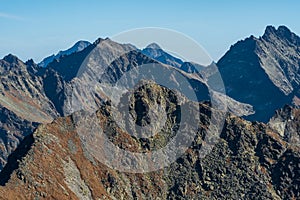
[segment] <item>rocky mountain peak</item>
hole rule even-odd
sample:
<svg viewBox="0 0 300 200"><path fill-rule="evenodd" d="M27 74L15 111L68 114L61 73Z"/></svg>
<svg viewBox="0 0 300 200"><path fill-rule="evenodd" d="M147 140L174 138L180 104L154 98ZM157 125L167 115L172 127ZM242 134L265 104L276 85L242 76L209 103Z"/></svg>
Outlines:
<svg viewBox="0 0 300 200"><path fill-rule="evenodd" d="M0 59L0 72L1 76L3 76L8 73L22 72L26 71L26 66L19 58L14 55L10 54L9 54L2 59Z"/></svg>
<svg viewBox="0 0 300 200"><path fill-rule="evenodd" d="M109 40L110 40L108 37L104 39L100 37L96 40L94 40L96 41L92 44L97 45L104 41Z"/></svg>
<svg viewBox="0 0 300 200"><path fill-rule="evenodd" d="M15 55L9 54L3 58L3 60L11 64L20 64L18 63L22 61L17 57Z"/></svg>
<svg viewBox="0 0 300 200"><path fill-rule="evenodd" d="M300 81L299 69L300 57L300 53L299 49L300 43L300 38L294 33L284 26L280 26L276 28L273 26L267 26L264 35L258 38L254 37L250 37L235 44L230 49L218 62L218 66L224 82L228 95L239 101L253 105L256 112L250 120L258 120L267 122L272 116L275 111L291 101L295 92L299 89Z"/></svg>
<svg viewBox="0 0 300 200"><path fill-rule="evenodd" d="M54 55L49 56L44 59L38 64L40 67L44 67L44 68L48 66L49 64L63 56L66 56L74 53L77 52L83 51L86 48L91 45L91 43L87 41L83 41L81 40L77 42L72 46L72 47L66 50L59 51L56 55L52 54Z"/></svg>
<svg viewBox="0 0 300 200"><path fill-rule="evenodd" d="M180 67L183 63L184 62L180 59L173 56L162 49L159 45L155 43L152 43L142 50L142 52L143 54L155 60L168 65L175 67L180 68Z"/></svg>
<svg viewBox="0 0 300 200"><path fill-rule="evenodd" d="M146 48L155 49L163 49L156 43L152 43L150 44L145 48L148 49Z"/></svg>
<svg viewBox="0 0 300 200"><path fill-rule="evenodd" d="M294 33L288 28L285 26L282 25L277 28L277 29L273 26L268 26L266 27L264 35L262 37L263 39L268 40L273 40L276 38L280 40L282 40L290 43L294 45L299 46L300 44L300 37L298 36Z"/></svg>
<svg viewBox="0 0 300 200"><path fill-rule="evenodd" d="M277 32L282 35L284 36L288 36L292 34L292 32L290 30L290 28L289 30L286 26L282 26L282 25L278 27Z"/></svg>
<svg viewBox="0 0 300 200"><path fill-rule="evenodd" d="M276 28L273 26L270 25L266 27L265 31L264 36L268 36L269 35L277 33L276 32Z"/></svg>
<svg viewBox="0 0 300 200"><path fill-rule="evenodd" d="M26 61L25 64L28 65L35 65L35 61L34 63L33 59L30 59Z"/></svg>
<svg viewBox="0 0 300 200"><path fill-rule="evenodd" d="M85 48L91 44L90 42L81 40L76 43L75 44L73 47L74 48L78 51L81 51Z"/></svg>

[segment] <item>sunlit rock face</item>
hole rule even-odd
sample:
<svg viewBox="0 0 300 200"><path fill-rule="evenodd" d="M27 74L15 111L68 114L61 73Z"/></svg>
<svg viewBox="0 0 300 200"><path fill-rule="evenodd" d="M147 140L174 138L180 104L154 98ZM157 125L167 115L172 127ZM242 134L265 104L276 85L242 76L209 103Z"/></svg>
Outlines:
<svg viewBox="0 0 300 200"><path fill-rule="evenodd" d="M247 117L247 119L267 122L272 116L276 110L282 107L286 104L292 104L293 100L298 97L300 75L299 71L300 55L299 45L300 38L295 34L291 32L288 28L281 26L277 29L268 25L263 36L258 38L252 36L233 45L227 53L217 63L229 96L241 102L248 103L254 107L255 114Z"/></svg>
<svg viewBox="0 0 300 200"><path fill-rule="evenodd" d="M284 137L273 127L262 123L246 121L233 115L228 115L219 138L209 153L205 157L201 157L201 152L211 119L212 108L207 104L201 104L182 99L188 106L175 106L180 103L171 90L152 83L145 83L130 95L130 108L129 112L132 117L132 122L143 126L149 123L149 114L151 110L162 119L158 123L165 121L165 126L161 131L152 126L152 134L147 135L148 138L141 138L137 135L127 132L113 120L116 113L109 103L94 113L93 127L98 127L98 134L105 134L109 141L119 148L131 152L150 152L164 147L172 138L180 123L180 108L193 109L195 115L199 115L199 129L192 144L178 159L166 167L152 172L142 173L127 173L107 167L99 157L100 151L94 151L90 148L99 149L106 144L96 143L98 135L94 135L89 144L95 146L86 146L86 140L81 139L83 135L88 136L91 132L82 132L83 129L78 130L77 119L80 113L75 113L71 116L57 119L51 124L39 126L33 135L26 137L15 152L9 158L8 163L0 174L1 182L0 192L3 199L18 198L28 199L39 198L74 199L101 199L105 198L120 199L154 199L158 198L169 199L218 199L222 198L231 199L252 199L257 197L269 199L290 199L299 196L299 148ZM293 119L295 123L299 121L298 109L285 109L278 112L284 117L293 113ZM93 118L85 118L78 121L86 120L86 125L90 124ZM160 112L157 106L161 106L165 112ZM116 162L115 158L112 162Z"/></svg>

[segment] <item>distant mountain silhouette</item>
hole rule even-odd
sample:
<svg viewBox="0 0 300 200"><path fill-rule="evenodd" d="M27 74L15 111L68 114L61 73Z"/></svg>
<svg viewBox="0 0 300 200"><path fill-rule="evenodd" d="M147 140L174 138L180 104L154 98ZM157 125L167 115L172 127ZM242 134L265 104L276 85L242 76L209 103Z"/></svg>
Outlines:
<svg viewBox="0 0 300 200"><path fill-rule="evenodd" d="M147 46L147 47L142 50L142 53L149 57L162 63L170 65L174 67L180 68L180 67L183 63L183 61L181 59L177 58L166 52L157 44L156 43L152 43Z"/></svg>
<svg viewBox="0 0 300 200"><path fill-rule="evenodd" d="M91 43L87 41L79 41L76 43L70 48L66 50L62 51L59 51L55 56L54 54L42 60L38 65L41 67L47 67L49 63L53 62L55 59L59 59L62 56L69 55L73 53L82 51L84 49L90 45Z"/></svg>

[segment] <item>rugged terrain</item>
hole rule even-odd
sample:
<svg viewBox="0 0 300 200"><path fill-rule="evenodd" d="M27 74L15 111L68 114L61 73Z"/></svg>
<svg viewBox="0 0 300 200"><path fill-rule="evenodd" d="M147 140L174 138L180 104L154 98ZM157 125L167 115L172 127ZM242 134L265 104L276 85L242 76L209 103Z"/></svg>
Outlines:
<svg viewBox="0 0 300 200"><path fill-rule="evenodd" d="M246 121L233 115L227 115L224 128L219 139L210 153L202 159L200 153L210 120L211 109L208 104L201 104L190 102L190 106L193 110L197 110L201 120L197 134L193 143L186 153L176 160L173 164L158 171L140 174L120 172L107 167L98 160L96 154L91 153L82 141L80 134L76 128L76 115L58 119L47 125L41 125L33 134L26 137L16 151L10 156L8 164L0 174L1 185L0 189L1 199L141 199L240 199L296 199L299 195L300 160L299 145L290 143L285 134L281 136L278 131L263 123ZM142 140L130 135L122 130L112 119L111 106L108 104L97 111L97 123L113 143L123 149L135 152L155 150L157 144L163 145L173 135L168 131L162 131L146 140ZM149 83L140 88L132 95L131 99L135 105L142 100L142 109L148 108L153 109L155 104L162 104L167 106L167 127L173 127L176 123L179 114L175 114L177 101L168 89ZM147 111L143 112L136 112L135 119L137 123L147 119ZM294 120L298 121L300 117L300 110L292 110ZM292 125L288 125L286 129L293 130ZM288 133L298 134L297 130Z"/></svg>
<svg viewBox="0 0 300 200"><path fill-rule="evenodd" d="M1 114L0 119L0 162L0 170L2 169L6 162L8 156L17 146L24 137L32 133L39 123L48 123L58 116L58 115L51 101L47 97L44 91L42 77L37 76L38 71L38 67L34 64L32 60L24 63L16 57L12 55L9 55L0 60L0 72L1 76L0 91L0 110Z"/></svg>
<svg viewBox="0 0 300 200"><path fill-rule="evenodd" d="M230 49L217 63L229 96L239 101L250 104L254 107L255 114L247 117L247 119L267 122L271 117L275 110L282 108L286 104L298 104L299 94L299 84L300 48L299 50L300 37L293 33L285 26L279 26L278 29L268 25L263 36L258 38L252 36L233 45Z"/></svg>
<svg viewBox="0 0 300 200"><path fill-rule="evenodd" d="M135 68L155 64L160 66L160 70L164 71L170 75L169 80L160 80L170 82L175 87L181 87L178 83L180 76L186 77L193 84L199 100L209 100L209 93L205 82L201 79L189 76L183 71L165 64L160 64L155 60L145 55L133 46L126 44L119 44L108 39L99 39L79 52L80 43L65 52L74 52L70 54L65 54L55 59L45 68L38 67L31 59L25 63L20 60L15 56L9 55L0 61L1 84L0 87L0 107L7 110L12 116L1 115L2 119L5 123L0 123L1 133L0 141L1 149L1 154L0 171L6 162L7 157L16 147L23 138L29 134L27 124L32 124L29 130L34 130L38 124L45 124L60 116L67 116L78 110L89 108L97 110L101 101L107 97L107 92L98 93L93 90L97 86L102 90L113 91L102 87L106 84L113 85L121 79L123 75ZM251 111L248 105L231 103L233 110L245 107L245 112L240 112L243 114ZM134 75L129 74L125 81L129 82L134 79ZM152 68L152 73L161 74L162 71ZM123 86L130 87L126 82ZM20 121L27 121L21 125ZM234 101L229 98L229 102L236 102ZM87 57L89 62L85 64ZM20 124L17 128L15 124ZM78 51L71 51L75 49Z"/></svg>
<svg viewBox="0 0 300 200"><path fill-rule="evenodd" d="M257 38L252 36L232 46L216 65L202 66L181 60L167 53L156 44L151 44L141 51L130 44L120 44L108 39L98 39L92 44L80 41L70 49L48 58L39 66L31 60L24 62L12 55L5 56L0 62L0 199L132 199L221 199L295 199L299 198L299 146L300 136L299 85L300 41L299 37L283 26L276 28L269 26L262 37ZM99 144L92 143L103 139L97 133L105 134L110 141L122 150L147 153L162 148L175 137L177 131L182 127L189 127L179 122L192 122L198 115L200 120L198 125L199 129L189 149L173 163L156 172L138 173L121 172L108 167L102 159L97 156ZM214 112L221 116L227 112L213 108L214 103L221 105L227 104L229 113L225 120L225 125L213 149L207 156L203 157L202 149L213 141L206 141L210 125L215 125L215 121L210 118ZM217 65L223 78L227 96L223 92L222 84L211 84L217 81L216 69ZM144 127L155 122L143 138L135 128L139 126ZM81 123L89 125L93 124L99 129L94 134L88 129L82 129ZM179 111L184 111L190 113L184 120ZM112 157L125 162L130 162L122 157ZM129 110L124 116L118 110ZM132 87L141 80L140 88ZM150 78L159 85L145 81ZM121 107L117 109L113 106L119 102ZM125 103L129 99L128 108L121 103ZM128 95L134 88L135 94ZM136 162L137 166L144 164Z"/></svg>

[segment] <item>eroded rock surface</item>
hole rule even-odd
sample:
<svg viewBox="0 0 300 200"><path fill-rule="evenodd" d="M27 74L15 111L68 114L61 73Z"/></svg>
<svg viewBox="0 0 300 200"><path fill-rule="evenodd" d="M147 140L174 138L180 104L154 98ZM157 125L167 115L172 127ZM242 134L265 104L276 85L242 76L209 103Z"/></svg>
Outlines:
<svg viewBox="0 0 300 200"><path fill-rule="evenodd" d="M191 102L197 110L200 117L199 129L193 143L186 152L170 165L160 170L146 173L127 173L114 170L101 163L97 156L86 148L77 129L75 115L58 119L48 125L41 125L33 135L33 141L26 155L21 156L13 155L9 163L14 161L14 156L19 160L18 167L11 172L9 180L0 187L1 199L32 199L37 198L60 199L195 199L296 199L299 195L299 148L282 137L276 130L272 129L267 124L246 121L232 115L227 116L224 127L219 139L210 153L201 159L199 154L210 122L211 109L208 104L200 104ZM170 130L161 131L147 140L141 140L123 131L113 120L113 108L108 104L96 112L98 124L113 143L123 149L135 152L148 152L156 148L155 144L165 144L164 142L173 137ZM132 95L132 114L137 123L148 123L147 118L148 109L157 104L168 105L167 114L168 127L176 126L176 101L169 90L152 84L145 84ZM141 101L139 109L135 109L136 103ZM293 119L296 123L300 115L295 115ZM6 174L2 172L0 177ZM299 112L297 109L292 112Z"/></svg>

